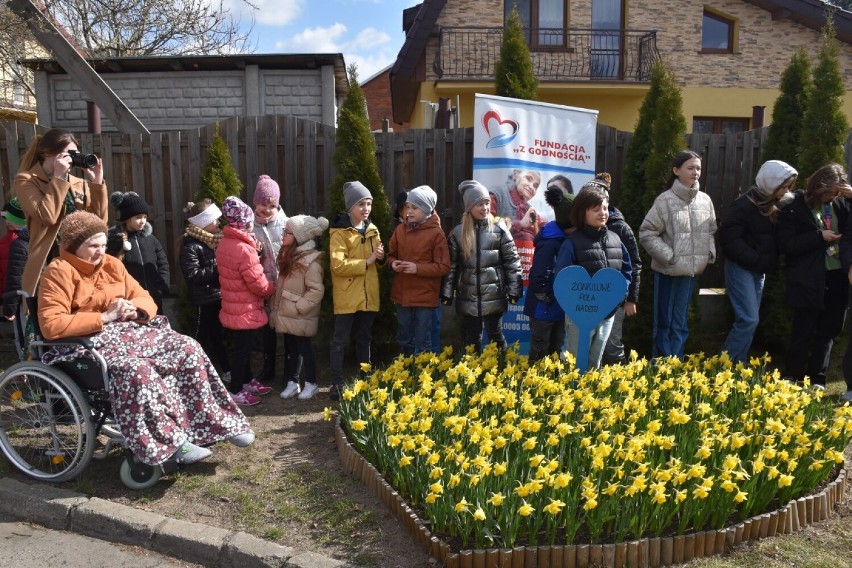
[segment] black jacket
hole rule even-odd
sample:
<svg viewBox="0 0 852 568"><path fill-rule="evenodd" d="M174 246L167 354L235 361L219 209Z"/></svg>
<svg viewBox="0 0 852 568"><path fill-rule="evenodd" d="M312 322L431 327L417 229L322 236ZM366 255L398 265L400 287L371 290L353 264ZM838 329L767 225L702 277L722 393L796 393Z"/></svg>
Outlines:
<svg viewBox="0 0 852 568"><path fill-rule="evenodd" d="M16 315L16 308L18 303L15 299L16 291L22 289L21 283L24 269L28 257L29 233L26 228L22 228L18 233L18 238L12 241L9 250L9 257L4 288L3 303L3 315L8 317Z"/></svg>
<svg viewBox="0 0 852 568"><path fill-rule="evenodd" d="M822 237L821 231L809 207L804 201L804 191L797 191L792 202L784 208L779 216L777 231L777 244L779 251L785 254L786 268L787 300L791 308L804 308L823 309L824 305L826 243ZM844 198L834 199L834 209L838 218L836 231L841 232L852 230L847 224L849 213L849 202Z"/></svg>
<svg viewBox="0 0 852 568"><path fill-rule="evenodd" d="M128 232L127 241L131 247L129 251L124 251L123 263L131 276L144 288L149 292L159 308L158 312L162 313L162 297L169 292L170 272L167 258L160 243L152 233L152 226L147 222L142 231ZM109 229L107 244L107 253L117 257L123 248L123 241L120 228L113 227Z"/></svg>
<svg viewBox="0 0 852 568"><path fill-rule="evenodd" d="M625 300L632 303L639 303L639 292L642 264L638 243L634 233L622 214L616 207L609 206L609 218L606 225L608 229L617 235L628 252L632 269L631 279Z"/></svg>
<svg viewBox="0 0 852 568"><path fill-rule="evenodd" d="M775 266L778 252L776 241L777 225L760 212L759 208L748 198L750 194L746 193L737 198L729 207L722 221L719 232L720 244L725 258L751 272L764 274L772 272Z"/></svg>
<svg viewBox="0 0 852 568"><path fill-rule="evenodd" d="M214 249L195 238L186 235L181 247L179 260L180 270L187 284L190 301L195 305L206 305L221 302L221 291L218 271Z"/></svg>

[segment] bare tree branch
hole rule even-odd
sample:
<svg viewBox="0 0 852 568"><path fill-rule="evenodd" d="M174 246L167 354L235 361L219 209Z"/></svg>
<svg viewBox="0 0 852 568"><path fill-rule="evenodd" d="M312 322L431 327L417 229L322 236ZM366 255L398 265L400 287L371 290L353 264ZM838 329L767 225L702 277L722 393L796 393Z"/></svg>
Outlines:
<svg viewBox="0 0 852 568"><path fill-rule="evenodd" d="M220 0L44 0L47 12L60 24L94 57L244 53L253 51L256 47L250 39L254 21L244 29Z"/></svg>

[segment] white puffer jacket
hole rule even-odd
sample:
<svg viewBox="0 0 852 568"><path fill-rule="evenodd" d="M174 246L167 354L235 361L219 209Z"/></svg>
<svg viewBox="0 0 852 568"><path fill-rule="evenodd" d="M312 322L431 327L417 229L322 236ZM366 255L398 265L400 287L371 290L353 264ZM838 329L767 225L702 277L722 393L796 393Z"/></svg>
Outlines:
<svg viewBox="0 0 852 568"><path fill-rule="evenodd" d="M702 274L708 263L715 263L716 251L714 237L717 227L715 212L711 198L705 193L701 192L697 183L689 189L675 179L671 188L659 195L645 217L639 230L639 241L652 258L651 266L654 271L670 276L694 276Z"/></svg>

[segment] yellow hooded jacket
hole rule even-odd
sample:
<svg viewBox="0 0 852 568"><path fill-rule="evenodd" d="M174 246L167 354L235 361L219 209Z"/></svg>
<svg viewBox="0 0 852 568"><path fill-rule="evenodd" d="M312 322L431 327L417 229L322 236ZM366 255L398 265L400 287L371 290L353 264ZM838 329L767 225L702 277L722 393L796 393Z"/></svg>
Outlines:
<svg viewBox="0 0 852 568"><path fill-rule="evenodd" d="M363 234L352 226L348 214L344 212L336 217L330 230L330 242L329 246L331 279L333 295L333 308L335 314L347 314L362 311L379 312L379 288L378 265L385 263L383 259L369 266L365 262L380 241L379 231L375 225L369 222Z"/></svg>

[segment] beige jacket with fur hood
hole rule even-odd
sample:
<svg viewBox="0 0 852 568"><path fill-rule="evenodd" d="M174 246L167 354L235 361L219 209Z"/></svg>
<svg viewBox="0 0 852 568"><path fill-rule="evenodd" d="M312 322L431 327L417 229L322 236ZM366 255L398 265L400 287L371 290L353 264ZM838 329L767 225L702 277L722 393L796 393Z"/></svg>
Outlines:
<svg viewBox="0 0 852 568"><path fill-rule="evenodd" d="M305 337L314 337L317 332L321 303L324 293L322 262L318 261L322 252L315 250L315 242L311 240L298 247L299 251L310 251L299 259L289 275L278 277L271 303L270 324L276 332Z"/></svg>

